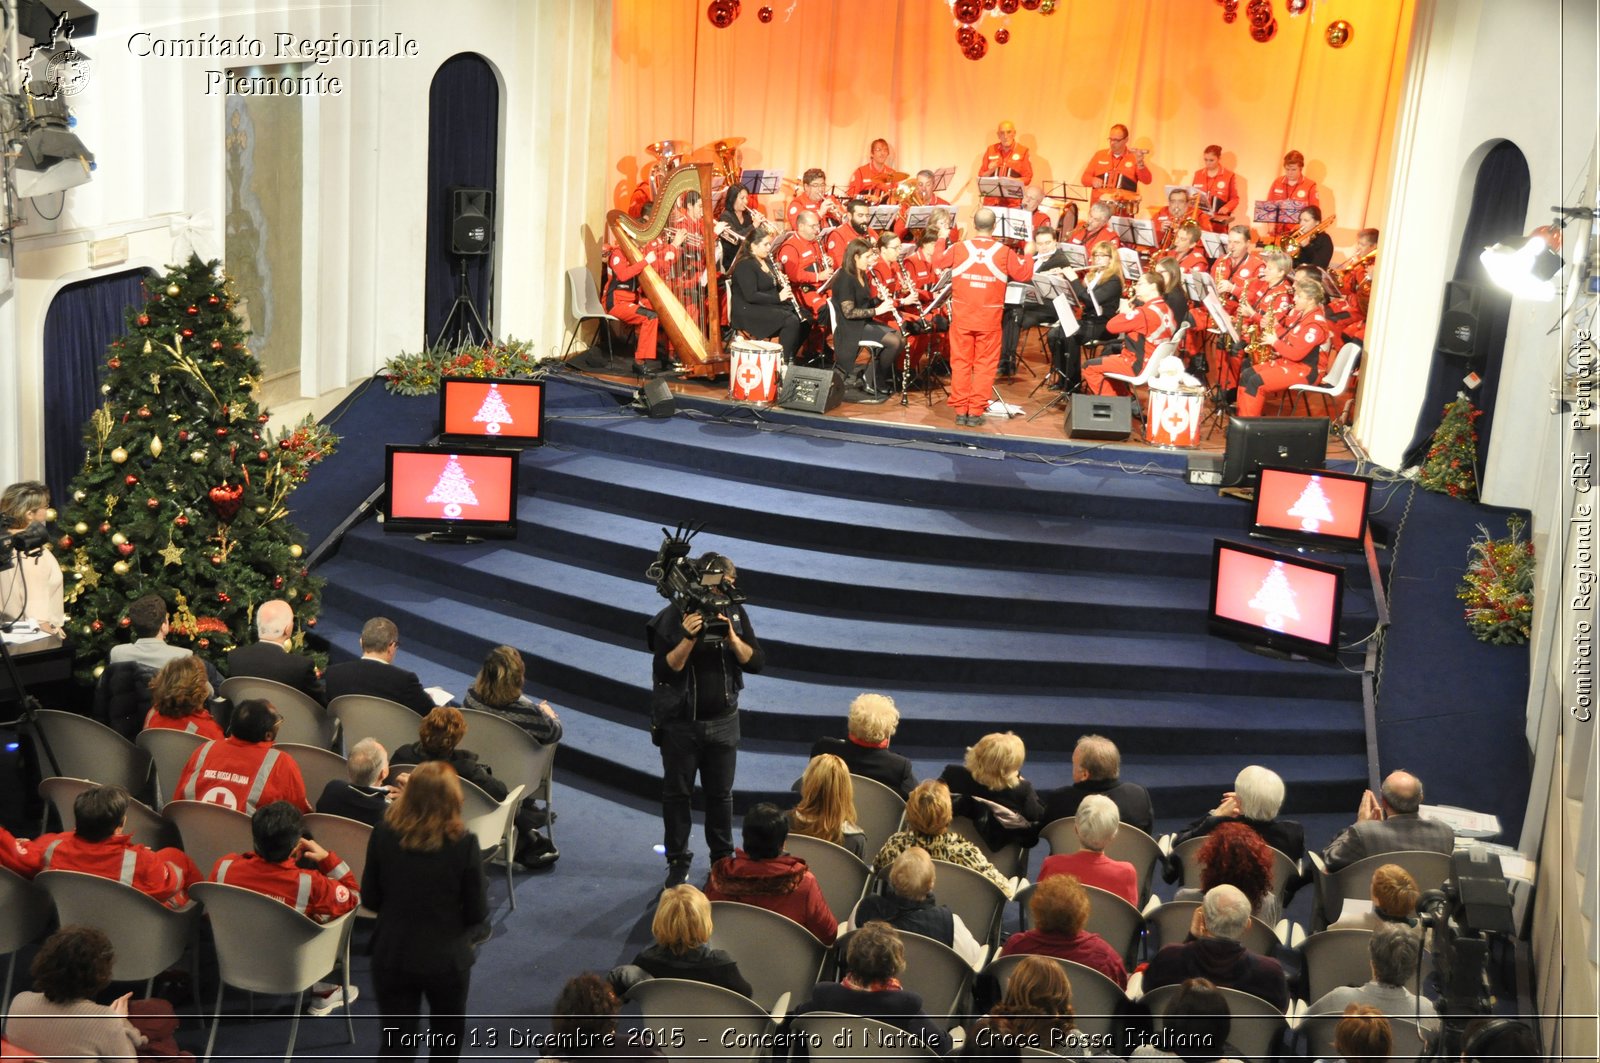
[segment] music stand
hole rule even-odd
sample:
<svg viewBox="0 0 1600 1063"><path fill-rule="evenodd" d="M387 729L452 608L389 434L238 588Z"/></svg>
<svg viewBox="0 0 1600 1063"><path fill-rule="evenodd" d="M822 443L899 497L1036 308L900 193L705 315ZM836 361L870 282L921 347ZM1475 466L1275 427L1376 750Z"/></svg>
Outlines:
<svg viewBox="0 0 1600 1063"><path fill-rule="evenodd" d="M1082 243L1073 242L1060 244L1067 257L1070 266L1077 269L1083 269L1087 267L1089 260L1088 251Z"/></svg>
<svg viewBox="0 0 1600 1063"><path fill-rule="evenodd" d="M842 208L847 204L848 200L855 197L849 191L849 185L833 185L828 188L827 195L837 201Z"/></svg>
<svg viewBox="0 0 1600 1063"><path fill-rule="evenodd" d="M1125 247L1118 247L1118 257L1121 264L1121 272L1124 280L1130 283L1137 281L1144 271L1138 252L1131 248Z"/></svg>
<svg viewBox="0 0 1600 1063"><path fill-rule="evenodd" d="M941 333L936 330L929 333L930 349L922 371L922 387L925 405L931 408L935 403L933 391L936 387L941 396L948 396L948 389L932 370L934 351L933 337L944 335L945 356L948 364L948 332ZM950 279L950 271L945 270L936 281L928 307L922 311L923 320L930 320L948 303L953 293L953 285Z"/></svg>
<svg viewBox="0 0 1600 1063"><path fill-rule="evenodd" d="M1203 230L1201 234L1202 247L1207 255L1214 261L1227 255L1227 244L1228 234Z"/></svg>
<svg viewBox="0 0 1600 1063"><path fill-rule="evenodd" d="M978 180L978 189L981 196L987 198L999 198L1005 200L1021 200L1024 189L1023 183L1018 178L1006 177L980 176Z"/></svg>
<svg viewBox="0 0 1600 1063"><path fill-rule="evenodd" d="M892 231L898 218L900 208L897 204L889 203L872 206L869 221L869 228L881 232Z"/></svg>
<svg viewBox="0 0 1600 1063"><path fill-rule="evenodd" d="M1091 190L1090 186L1065 182L1056 182L1045 185L1044 198L1064 203L1088 203L1091 196Z"/></svg>
<svg viewBox="0 0 1600 1063"><path fill-rule="evenodd" d="M908 230L922 230L931 226L933 214L939 211L944 211L951 214L953 223L955 210L954 206L940 204L932 205L915 206L908 208L906 226Z"/></svg>
<svg viewBox="0 0 1600 1063"><path fill-rule="evenodd" d="M1069 280L1061 273L1036 274L1031 286L1042 302L1050 303L1066 337L1074 336L1081 327L1073 308L1078 300ZM1029 392L1028 398L1032 399L1039 389L1049 384L1061 375L1055 365L1054 358L1051 358L1048 372ZM1064 391L1027 418L1030 421L1060 402L1066 401Z"/></svg>
<svg viewBox="0 0 1600 1063"><path fill-rule="evenodd" d="M782 177L782 170L744 170L741 175L740 182L752 195L771 195L777 193Z"/></svg>
<svg viewBox="0 0 1600 1063"><path fill-rule="evenodd" d="M956 166L940 167L934 171L933 188L935 192L947 190L952 182L956 170Z"/></svg>
<svg viewBox="0 0 1600 1063"><path fill-rule="evenodd" d="M1139 218L1115 215L1110 218L1108 225L1123 244L1128 245L1137 251L1153 252L1157 246L1157 241L1153 219Z"/></svg>
<svg viewBox="0 0 1600 1063"><path fill-rule="evenodd" d="M1294 199L1276 201L1266 200L1255 201L1253 218L1254 222L1272 225L1276 227L1287 225L1291 226L1298 225L1301 215L1308 204Z"/></svg>
<svg viewBox="0 0 1600 1063"><path fill-rule="evenodd" d="M1032 213L1018 208L999 207L990 207L996 218L994 237L1003 240L1015 240L1025 244L1031 240L1031 231Z"/></svg>

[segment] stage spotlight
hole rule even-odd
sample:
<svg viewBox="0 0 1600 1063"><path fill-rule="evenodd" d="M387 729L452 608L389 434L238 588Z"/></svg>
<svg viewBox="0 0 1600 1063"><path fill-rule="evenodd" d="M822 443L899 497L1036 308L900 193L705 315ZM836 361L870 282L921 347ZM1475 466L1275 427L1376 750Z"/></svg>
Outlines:
<svg viewBox="0 0 1600 1063"><path fill-rule="evenodd" d="M1501 243L1485 249L1479 257L1491 281L1516 297L1547 302L1555 296L1554 280L1564 265L1558 250L1561 244L1560 229L1546 226L1536 230L1522 244Z"/></svg>
<svg viewBox="0 0 1600 1063"><path fill-rule="evenodd" d="M47 195L86 183L94 166L94 156L70 129L70 115L64 100L39 100L25 93L22 98L26 119L16 143L18 152L13 178L17 196L24 198Z"/></svg>

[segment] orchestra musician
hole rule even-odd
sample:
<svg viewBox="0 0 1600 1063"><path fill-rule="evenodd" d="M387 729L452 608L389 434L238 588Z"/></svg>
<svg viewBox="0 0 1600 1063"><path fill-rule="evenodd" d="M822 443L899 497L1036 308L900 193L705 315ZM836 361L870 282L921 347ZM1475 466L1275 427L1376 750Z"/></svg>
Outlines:
<svg viewBox="0 0 1600 1063"><path fill-rule="evenodd" d="M1158 281L1162 291L1162 298L1172 313L1177 327L1188 324L1193 333L1195 322L1193 308L1183 283L1182 272L1176 260L1168 257L1152 264L1151 269L1160 274Z"/></svg>
<svg viewBox="0 0 1600 1063"><path fill-rule="evenodd" d="M1024 330L1055 322L1058 315L1050 302L1026 301L1007 306L1003 320L1001 356L999 373L1002 377L1014 375L1020 338ZM1055 230L1047 224L1038 226L1034 231L1033 248L1033 272L1035 276L1047 273L1065 272L1071 267L1065 250L1057 241Z"/></svg>
<svg viewBox="0 0 1600 1063"><path fill-rule="evenodd" d="M1088 265L1083 271L1069 270L1068 276L1079 306L1077 312L1079 328L1072 336L1066 336L1060 323L1052 327L1047 335L1047 343L1052 353L1052 366L1057 378L1051 385L1052 390L1076 391L1081 380L1080 356L1083 345L1101 343L1106 334L1106 323L1117 310L1123 289L1116 244L1108 240L1093 245Z"/></svg>
<svg viewBox="0 0 1600 1063"><path fill-rule="evenodd" d="M1267 198L1271 202L1294 200L1306 205L1321 207L1316 183L1304 177L1304 156L1299 150L1291 150L1283 158L1284 173L1277 177L1271 185ZM1295 223L1280 222L1271 224L1269 235L1276 237L1291 232L1297 227Z"/></svg>
<svg viewBox="0 0 1600 1063"><path fill-rule="evenodd" d="M1121 310L1106 323L1107 332L1121 336L1123 345L1119 352L1090 360L1083 368L1085 390L1096 395L1129 394L1129 386L1119 381L1106 380L1105 374L1109 372L1136 376L1143 371L1146 358L1154 354L1159 344L1171 338L1178 325L1167 302L1163 299L1162 276L1159 271L1146 271L1135 282L1133 299L1123 299Z"/></svg>
<svg viewBox="0 0 1600 1063"><path fill-rule="evenodd" d="M689 191L683 195L681 208L676 208L670 223L672 233L682 232L685 237L678 250L678 265L665 276L674 294L700 327L705 325L700 319L705 293L706 278L705 206L699 191ZM654 208L652 204L646 207L645 218L649 217Z"/></svg>
<svg viewBox="0 0 1600 1063"><path fill-rule="evenodd" d="M731 271L730 324L755 339L767 340L775 337L782 347L785 362L792 362L810 330L812 324L803 318L794 304L784 297L778 274L771 261L772 233L763 227L756 227L743 242L734 260Z"/></svg>
<svg viewBox="0 0 1600 1063"><path fill-rule="evenodd" d="M1182 275L1194 272L1210 273L1211 263L1205 253L1199 225L1193 219L1178 228L1173 247L1168 260L1175 262ZM1191 302L1189 309L1192 320L1191 329L1185 336L1183 343L1191 373L1203 378L1208 368L1203 352L1208 330L1214 325L1210 314L1201 303Z"/></svg>
<svg viewBox="0 0 1600 1063"><path fill-rule="evenodd" d="M1323 222L1321 208L1313 204L1306 207L1302 212L1299 224L1288 239L1293 240L1301 246L1293 258L1294 266L1309 265L1324 271L1331 264L1333 252L1333 240L1325 230L1306 240L1304 236Z"/></svg>
<svg viewBox="0 0 1600 1063"><path fill-rule="evenodd" d="M608 278L604 301L605 309L622 323L624 327L636 331L636 341L633 370L638 375L653 376L661 372L666 362L660 359L657 342L659 324L656 312L640 289L638 279L648 265L664 270L683 245L687 234L680 229L674 234L672 242L664 245L658 240L643 248L639 262L630 262L615 242L608 243L602 250L605 255ZM647 221L650 207L648 200L645 207Z"/></svg>
<svg viewBox="0 0 1600 1063"><path fill-rule="evenodd" d="M1020 256L993 236L996 218L989 207L979 207L972 219L975 236L953 246L947 244L943 230L933 264L938 269L950 269L953 285L950 336L952 377L949 401L958 425L973 427L981 425L989 404L999 359L1004 297L1007 281L1029 281L1033 273L1031 242Z"/></svg>
<svg viewBox="0 0 1600 1063"><path fill-rule="evenodd" d="M1091 187L1091 203L1098 203L1111 189L1137 195L1139 184L1152 182L1153 177L1145 162L1146 149L1134 149L1130 152L1127 146L1129 131L1125 125L1118 124L1111 127L1108 137L1108 149L1097 152L1086 166L1081 177L1082 183Z"/></svg>
<svg viewBox="0 0 1600 1063"><path fill-rule="evenodd" d="M830 218L835 225L845 221L844 209L826 192L826 174L821 168L810 168L803 173L801 186L787 207L786 220L790 229L797 229L796 218L801 211L812 212L820 222Z"/></svg>
<svg viewBox="0 0 1600 1063"><path fill-rule="evenodd" d="M894 226L894 232L904 240L908 238L912 233L908 226L908 216L911 206L950 206L950 202L938 195L934 187L935 175L932 170L922 169L915 176L915 192L912 199L903 204Z"/></svg>
<svg viewBox="0 0 1600 1063"><path fill-rule="evenodd" d="M1206 253L1202 239L1200 226L1196 221L1192 220L1179 226L1170 255L1176 260L1182 272L1200 271L1209 273L1211 269L1211 261Z"/></svg>
<svg viewBox="0 0 1600 1063"><path fill-rule="evenodd" d="M1003 120L997 127L997 142L987 148L978 170L979 177L1008 177L1017 179L1025 186L1031 184L1033 177L1033 167L1027 148L1017 143L1015 125L1009 120ZM983 204L991 206L1016 207L1020 201L1015 198L988 196L982 199Z"/></svg>
<svg viewBox="0 0 1600 1063"><path fill-rule="evenodd" d="M1237 314L1240 300L1251 282L1259 278L1265 263L1252 251L1253 231L1247 224L1236 224L1230 228L1227 243L1228 253L1213 264L1212 274L1225 311L1231 316Z"/></svg>
<svg viewBox="0 0 1600 1063"><path fill-rule="evenodd" d="M1364 228L1357 233L1355 252L1340 267L1330 271L1352 316L1340 328L1342 342L1364 342L1364 327L1370 301L1371 287L1376 265L1376 255L1380 234L1377 228Z"/></svg>
<svg viewBox="0 0 1600 1063"><path fill-rule="evenodd" d="M1320 379L1322 371L1322 351L1332 338L1332 328L1323 311L1326 295L1323 286L1315 280L1300 280L1294 284L1294 308L1278 325L1273 357L1261 364L1244 368L1237 396L1237 412L1239 416L1258 416L1262 414L1267 396L1287 391L1291 385Z"/></svg>
<svg viewBox="0 0 1600 1063"><path fill-rule="evenodd" d="M1154 219L1158 245L1168 246L1176 240L1176 228L1191 220L1191 205L1189 191L1184 188L1175 188L1168 194L1167 205L1159 210Z"/></svg>
<svg viewBox="0 0 1600 1063"><path fill-rule="evenodd" d="M1290 275L1294 267L1289 257L1281 252L1273 251L1262 256L1263 268L1260 276L1250 283L1240 300L1237 315L1242 322L1254 323L1270 312L1276 321L1282 321L1293 308L1293 279Z"/></svg>
<svg viewBox="0 0 1600 1063"><path fill-rule="evenodd" d="M869 161L856 169L853 173L846 192L850 197L864 199L870 204L881 204L888 198L894 187L894 182L890 177L895 173L888 164L891 153L890 146L886 140L878 138L871 143Z"/></svg>
<svg viewBox="0 0 1600 1063"><path fill-rule="evenodd" d="M847 222L828 231L823 243L823 251L835 271L843 267L846 244L855 239L874 239L869 223L871 215L871 206L862 199L852 199L846 204Z"/></svg>
<svg viewBox="0 0 1600 1063"><path fill-rule="evenodd" d="M911 291L917 296L919 309L931 307L934 289L938 281L939 272L932 263L940 238L940 228L930 226L917 236L915 246L900 258L911 280ZM948 332L949 323L947 311L942 306L939 311L930 313L927 309L921 309L918 315L929 327L928 334L913 336L910 343L913 366L920 369L926 356L942 349L943 340L937 334Z"/></svg>
<svg viewBox="0 0 1600 1063"><path fill-rule="evenodd" d="M759 228L766 228L766 219L752 207L749 190L742 185L731 184L725 190L716 226L722 262L729 262L744 246L749 237Z"/></svg>
<svg viewBox="0 0 1600 1063"><path fill-rule="evenodd" d="M1029 231L1036 231L1042 227L1050 227L1054 231L1054 224L1046 213L1038 208L1043 200L1043 191L1037 186L1030 185L1025 187L1020 205L1020 209L1030 212L1031 216L1029 227Z"/></svg>
<svg viewBox="0 0 1600 1063"><path fill-rule="evenodd" d="M821 289L833 271L818 242L820 231L817 215L809 210L801 210L794 216L794 232L784 240L777 253L777 261L790 283L791 289L813 319L821 318L820 309L828 297Z"/></svg>
<svg viewBox="0 0 1600 1063"><path fill-rule="evenodd" d="M864 402L881 404L889 393L893 370L903 345L903 335L898 331L873 319L895 307L893 298L886 295L880 298L874 291L871 278L876 252L870 239L858 238L850 241L844 252L845 265L832 284L832 298L837 319L835 341L836 365L844 374L848 386L865 394ZM864 340L882 343L882 348L867 348L871 359L865 375L856 367Z"/></svg>
<svg viewBox="0 0 1600 1063"><path fill-rule="evenodd" d="M1109 224L1114 211L1109 203L1093 203L1090 207L1088 220L1074 229L1065 237L1063 242L1080 244L1087 249L1092 249L1102 242L1109 242L1120 247L1120 240Z"/></svg>
<svg viewBox="0 0 1600 1063"><path fill-rule="evenodd" d="M1213 144L1206 146L1203 152L1203 168L1195 174L1194 183L1199 190L1200 222L1206 230L1220 233L1227 232L1239 204L1235 173L1220 166L1221 146Z"/></svg>

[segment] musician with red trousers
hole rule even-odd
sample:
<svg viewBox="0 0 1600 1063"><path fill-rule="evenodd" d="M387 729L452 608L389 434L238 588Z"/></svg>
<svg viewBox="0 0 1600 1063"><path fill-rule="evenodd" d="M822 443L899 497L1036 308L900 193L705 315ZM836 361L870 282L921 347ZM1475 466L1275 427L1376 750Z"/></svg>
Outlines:
<svg viewBox="0 0 1600 1063"><path fill-rule="evenodd" d="M672 261L687 237L685 230L677 230L670 245L645 247L638 262L630 262L617 244L608 244L605 249L608 279L604 302L606 311L637 333L634 360L634 371L643 375L654 375L663 363L659 359L657 341L659 324L656 312L640 289L639 278L647 266L657 265L664 269ZM647 217L651 213L647 204L645 211Z"/></svg>
<svg viewBox="0 0 1600 1063"><path fill-rule="evenodd" d="M1123 309L1107 321L1106 332L1123 336L1123 348L1120 352L1091 360L1084 365L1083 376L1086 391L1098 395L1129 395L1128 386L1123 382L1106 380L1107 372L1136 376L1144 370L1146 358L1153 355L1158 345L1172 337L1177 327L1173 313L1163 296L1157 271L1142 273L1135 285L1133 301L1124 301Z"/></svg>
<svg viewBox="0 0 1600 1063"><path fill-rule="evenodd" d="M973 215L974 238L949 247L942 237L934 258L934 268L951 270L953 288L950 333L952 378L949 400L959 426L981 426L990 398L999 363L1006 283L1033 279L1032 242L1019 255L993 236L996 220L993 210L982 206Z"/></svg>
<svg viewBox="0 0 1600 1063"><path fill-rule="evenodd" d="M1237 398L1237 412L1240 417L1261 415L1268 395L1286 392L1291 385L1320 379L1322 372L1322 350L1332 337L1332 327L1324 313L1326 294L1321 284L1313 280L1296 281L1294 292L1294 310L1279 326L1273 357L1263 364L1246 367L1242 373Z"/></svg>

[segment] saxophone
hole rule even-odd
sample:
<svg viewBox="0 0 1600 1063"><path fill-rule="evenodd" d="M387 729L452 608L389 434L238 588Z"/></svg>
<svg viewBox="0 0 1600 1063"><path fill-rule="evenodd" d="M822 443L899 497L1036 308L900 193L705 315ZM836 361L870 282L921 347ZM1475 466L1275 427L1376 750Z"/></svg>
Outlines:
<svg viewBox="0 0 1600 1063"><path fill-rule="evenodd" d="M1259 325L1253 340L1247 349L1252 365L1258 365L1271 360L1275 355L1276 326L1275 311L1269 307L1261 316Z"/></svg>

